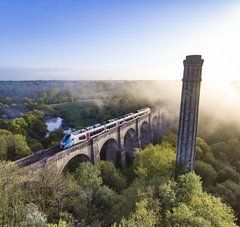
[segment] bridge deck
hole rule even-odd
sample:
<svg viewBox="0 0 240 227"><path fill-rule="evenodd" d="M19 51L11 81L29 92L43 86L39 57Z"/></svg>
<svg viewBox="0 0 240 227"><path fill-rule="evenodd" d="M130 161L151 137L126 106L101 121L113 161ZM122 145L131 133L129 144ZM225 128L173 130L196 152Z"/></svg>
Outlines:
<svg viewBox="0 0 240 227"><path fill-rule="evenodd" d="M21 167L33 164L34 163L45 158L51 157L57 153L62 150L59 146L51 148L44 150L42 150L32 154L32 155L25 157L14 162L17 164Z"/></svg>

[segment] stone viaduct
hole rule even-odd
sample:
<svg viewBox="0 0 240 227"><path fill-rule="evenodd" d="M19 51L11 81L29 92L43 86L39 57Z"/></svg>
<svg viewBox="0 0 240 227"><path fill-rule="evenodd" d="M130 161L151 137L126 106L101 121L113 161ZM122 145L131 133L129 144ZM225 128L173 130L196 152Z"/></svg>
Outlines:
<svg viewBox="0 0 240 227"><path fill-rule="evenodd" d="M67 169L70 162L75 159L78 162L89 161L94 164L102 160L112 161L118 168L122 169L127 165L131 164L134 154L136 148L142 148L150 144L155 144L159 143L163 136L169 129L169 124L167 120L167 108L157 109L151 111L151 113L132 120L126 123L100 135L88 141L76 145L70 148L63 150L58 147L53 148L37 152L37 153L16 161L17 164L29 171L31 175L39 176L47 169L54 169L56 174L60 174Z"/></svg>

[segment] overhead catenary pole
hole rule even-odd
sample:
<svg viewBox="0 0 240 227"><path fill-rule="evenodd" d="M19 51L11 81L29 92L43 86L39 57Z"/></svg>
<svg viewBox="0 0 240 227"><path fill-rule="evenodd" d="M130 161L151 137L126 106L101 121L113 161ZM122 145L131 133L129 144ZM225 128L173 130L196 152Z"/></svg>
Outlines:
<svg viewBox="0 0 240 227"><path fill-rule="evenodd" d="M202 66L204 61L201 57L201 55L189 55L191 56L186 56L186 58L183 63L184 63L184 68L181 100L181 104L179 120L178 145L177 143L177 165L182 167L189 172L194 170L195 149L196 143L196 139L198 119L199 103L202 70Z"/></svg>

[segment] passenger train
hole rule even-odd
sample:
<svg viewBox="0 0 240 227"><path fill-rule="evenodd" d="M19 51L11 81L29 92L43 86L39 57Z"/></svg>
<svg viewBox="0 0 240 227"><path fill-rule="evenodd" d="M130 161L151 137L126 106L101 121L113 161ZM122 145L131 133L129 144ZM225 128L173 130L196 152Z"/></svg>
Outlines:
<svg viewBox="0 0 240 227"><path fill-rule="evenodd" d="M137 111L137 113L129 113L121 117L114 119L107 120L104 124L97 123L97 124L78 130L77 130L65 135L63 139L61 140L60 145L61 148L65 149L82 142L87 141L103 133L113 129L124 124L125 123L131 121L131 120L150 113L151 112L150 108L145 108Z"/></svg>

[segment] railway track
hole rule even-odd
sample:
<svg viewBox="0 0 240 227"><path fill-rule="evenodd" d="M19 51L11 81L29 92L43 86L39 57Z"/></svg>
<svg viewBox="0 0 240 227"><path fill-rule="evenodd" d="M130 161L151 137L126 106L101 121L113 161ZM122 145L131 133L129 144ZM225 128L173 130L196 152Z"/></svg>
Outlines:
<svg viewBox="0 0 240 227"><path fill-rule="evenodd" d="M23 167L34 163L45 158L51 157L57 153L62 150L58 145L57 147L49 148L50 149L41 150L31 155L15 161L14 163L15 163L21 167Z"/></svg>

